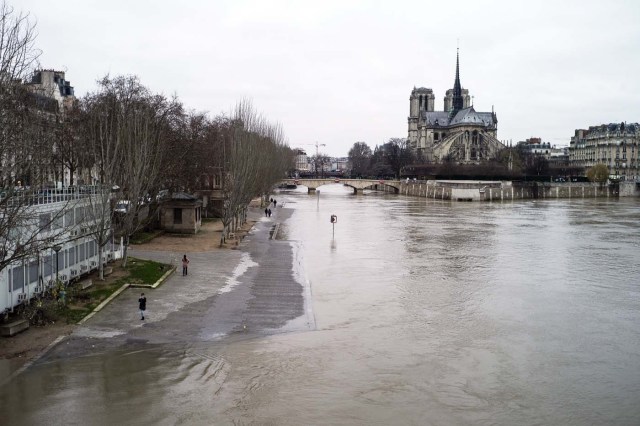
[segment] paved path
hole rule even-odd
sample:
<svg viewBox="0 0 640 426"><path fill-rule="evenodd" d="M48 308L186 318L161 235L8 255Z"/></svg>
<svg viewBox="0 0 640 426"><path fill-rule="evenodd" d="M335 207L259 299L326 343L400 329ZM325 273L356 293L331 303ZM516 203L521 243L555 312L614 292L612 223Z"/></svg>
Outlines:
<svg viewBox="0 0 640 426"><path fill-rule="evenodd" d="M54 348L43 360L77 356L97 351L139 344L158 344L207 342L275 333L316 329L311 306L309 285L304 278L297 243L270 239L270 233L275 225L289 217L292 211L279 206L271 218L260 216L257 210L252 213L258 222L236 250L220 250L213 252L186 254L190 257L189 274L182 277L179 262L183 253L147 252L137 249L129 251L132 256L177 264L179 269L163 284L154 290L129 289L75 331L70 337ZM136 302L142 290L147 298L147 313L145 322L140 320Z"/></svg>

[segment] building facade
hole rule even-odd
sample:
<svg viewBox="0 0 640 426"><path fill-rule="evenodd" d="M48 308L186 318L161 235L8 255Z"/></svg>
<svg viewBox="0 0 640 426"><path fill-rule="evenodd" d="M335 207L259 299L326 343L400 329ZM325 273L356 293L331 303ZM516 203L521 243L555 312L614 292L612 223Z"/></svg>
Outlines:
<svg viewBox="0 0 640 426"><path fill-rule="evenodd" d="M311 167L310 168L309 160L307 154L305 150L300 148L298 148L294 150L295 152L295 167L297 171L306 172L310 171Z"/></svg>
<svg viewBox="0 0 640 426"><path fill-rule="evenodd" d="M73 103L76 99L74 93L74 89L70 82L65 77L65 72L62 71L44 70L36 70L32 76L31 81L25 84L32 93L43 98L55 100L58 104L58 109L62 109L66 107L71 107Z"/></svg>
<svg viewBox="0 0 640 426"><path fill-rule="evenodd" d="M410 97L410 114L408 118L408 139L411 146L418 158L428 163L437 163L445 161L453 161L460 164L478 164L482 161L495 157L497 153L505 147L497 138L497 115L493 112L477 112L472 105L469 91L461 87L459 72L459 53L456 62L456 72L453 89L448 90L444 99L444 111L435 111L434 103L435 97L432 89L422 87L413 89Z"/></svg>
<svg viewBox="0 0 640 426"><path fill-rule="evenodd" d="M17 306L43 294L56 286L58 281L66 285L75 280L98 269L100 261L104 264L122 256L122 249L113 239L103 247L99 247L94 233L97 226L110 226L110 219L100 216L109 213L98 207L104 197L96 192L80 191L74 187L29 196L24 208L21 208L24 221L19 233L32 240L37 239L38 250L31 253L10 263L0 270L0 313L12 310ZM16 245L10 243L3 246L7 258L11 258Z"/></svg>
<svg viewBox="0 0 640 426"><path fill-rule="evenodd" d="M69 111L74 107L77 100L74 93L74 88L65 76L65 72L48 69L35 70L30 80L23 85L32 95L32 101L42 116L53 123L63 123ZM64 167L62 163L63 152L52 136L50 136L52 154L51 158L40 162L40 171L47 175L42 179L49 182L49 186L60 188L70 185L72 179L68 168ZM96 184L95 179L91 179L91 170L82 168L75 171L74 184Z"/></svg>
<svg viewBox="0 0 640 426"><path fill-rule="evenodd" d="M349 169L349 161L348 157L335 157L331 159L331 171L346 173Z"/></svg>
<svg viewBox="0 0 640 426"><path fill-rule="evenodd" d="M587 129L577 129L571 139L569 150L570 163L574 166L582 167L585 171L596 164L605 164L609 169L611 179L628 180L640 180L640 123L611 123L597 126L592 126Z"/></svg>
<svg viewBox="0 0 640 426"><path fill-rule="evenodd" d="M544 157L545 159L549 161L549 165L569 165L569 147L558 147L548 142L543 142L541 138L533 137L517 143L517 147L522 150L533 155Z"/></svg>

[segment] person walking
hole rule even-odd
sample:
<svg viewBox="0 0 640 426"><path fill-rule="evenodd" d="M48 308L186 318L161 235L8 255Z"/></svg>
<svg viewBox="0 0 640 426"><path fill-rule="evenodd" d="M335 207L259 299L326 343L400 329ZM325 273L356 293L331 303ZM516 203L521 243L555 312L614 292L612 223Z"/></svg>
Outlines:
<svg viewBox="0 0 640 426"><path fill-rule="evenodd" d="M274 208L275 208L277 203L276 199L273 200Z"/></svg>
<svg viewBox="0 0 640 426"><path fill-rule="evenodd" d="M141 320L145 320L145 316L144 316L146 309L146 298L143 292L141 295L139 299L138 300L139 304L139 308L141 316Z"/></svg>
<svg viewBox="0 0 640 426"><path fill-rule="evenodd" d="M186 253L183 257L182 262L182 275L184 276L188 275L188 267L189 261L186 255Z"/></svg>
<svg viewBox="0 0 640 426"><path fill-rule="evenodd" d="M271 209L268 209L268 215L270 218L272 213Z"/></svg>
<svg viewBox="0 0 640 426"><path fill-rule="evenodd" d="M268 215L268 208L265 208L265 212L264 210L265 214L265 217L269 216Z"/></svg>

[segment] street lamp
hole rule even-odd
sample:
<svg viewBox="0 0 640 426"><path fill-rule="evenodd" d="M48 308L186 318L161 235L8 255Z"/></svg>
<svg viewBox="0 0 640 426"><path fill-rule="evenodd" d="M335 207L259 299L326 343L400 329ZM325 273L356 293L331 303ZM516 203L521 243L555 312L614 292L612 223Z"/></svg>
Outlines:
<svg viewBox="0 0 640 426"><path fill-rule="evenodd" d="M58 245L56 245L52 247L56 254L56 283L58 282L59 272L59 253L62 248L62 246Z"/></svg>

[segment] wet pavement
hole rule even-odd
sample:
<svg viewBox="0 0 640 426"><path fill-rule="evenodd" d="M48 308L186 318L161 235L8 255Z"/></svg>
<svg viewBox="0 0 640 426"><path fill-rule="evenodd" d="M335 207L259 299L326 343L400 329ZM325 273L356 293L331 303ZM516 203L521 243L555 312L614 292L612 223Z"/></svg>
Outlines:
<svg viewBox="0 0 640 426"><path fill-rule="evenodd" d="M186 253L190 259L188 276L182 276L180 262L183 253L155 252L134 249L129 252L132 257L150 259L178 266L177 270L157 289L129 288L97 314L75 330L73 334L55 347L38 362L44 362L116 349L132 349L137 346L165 344L193 344L237 338L247 338L268 334L315 329L315 323L308 299L310 292L298 254L296 243L272 239L271 235L277 222L288 219L290 211L279 206L269 218L261 216L258 210L250 212L257 223L235 250L218 250L214 252ZM147 310L144 322L140 318L137 301L142 291L147 299Z"/></svg>

